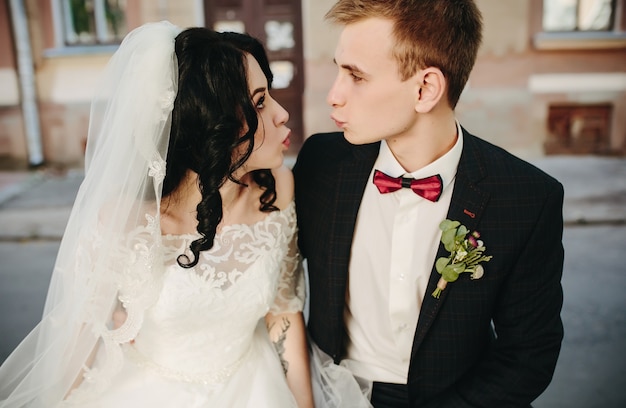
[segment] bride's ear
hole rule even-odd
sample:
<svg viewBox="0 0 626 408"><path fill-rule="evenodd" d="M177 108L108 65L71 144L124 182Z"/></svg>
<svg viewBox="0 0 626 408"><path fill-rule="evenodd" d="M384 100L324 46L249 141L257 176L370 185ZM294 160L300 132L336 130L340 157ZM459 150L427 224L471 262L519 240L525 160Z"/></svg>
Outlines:
<svg viewBox="0 0 626 408"><path fill-rule="evenodd" d="M429 67L418 71L412 80L416 81L417 90L416 94L415 109L417 113L427 113L431 111L441 102L445 102L447 83L446 79L441 70L434 67Z"/></svg>

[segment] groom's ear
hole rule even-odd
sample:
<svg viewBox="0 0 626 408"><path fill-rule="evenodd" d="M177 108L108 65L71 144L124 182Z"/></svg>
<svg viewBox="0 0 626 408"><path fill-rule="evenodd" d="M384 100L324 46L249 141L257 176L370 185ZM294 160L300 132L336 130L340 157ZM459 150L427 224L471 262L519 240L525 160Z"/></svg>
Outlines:
<svg viewBox="0 0 626 408"><path fill-rule="evenodd" d="M447 80L440 69L433 67L428 67L418 71L414 77L410 80L416 81L417 90L416 94L415 109L417 113L426 113L431 112L443 98L445 102Z"/></svg>

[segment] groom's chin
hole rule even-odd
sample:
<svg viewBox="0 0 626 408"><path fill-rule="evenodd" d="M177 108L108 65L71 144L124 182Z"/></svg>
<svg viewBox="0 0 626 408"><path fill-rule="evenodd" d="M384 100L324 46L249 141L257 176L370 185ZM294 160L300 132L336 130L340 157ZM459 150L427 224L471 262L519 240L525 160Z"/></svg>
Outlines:
<svg viewBox="0 0 626 408"><path fill-rule="evenodd" d="M351 144L356 145L363 145L381 141L381 138L373 137L365 135L360 135L355 133L348 130L344 130L343 135L346 140Z"/></svg>

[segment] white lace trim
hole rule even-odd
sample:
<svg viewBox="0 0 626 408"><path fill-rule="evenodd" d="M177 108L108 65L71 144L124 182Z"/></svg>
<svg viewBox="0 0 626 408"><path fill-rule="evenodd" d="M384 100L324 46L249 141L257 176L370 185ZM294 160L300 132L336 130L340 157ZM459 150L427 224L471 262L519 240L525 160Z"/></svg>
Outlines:
<svg viewBox="0 0 626 408"><path fill-rule="evenodd" d="M194 269L198 277L198 284L209 285L214 289L224 291L233 286L246 272L250 265L269 253L279 255L279 273L276 298L270 309L273 314L301 311L304 305L305 289L301 259L297 245L296 209L293 201L281 211L274 211L261 220L253 224L233 224L225 226L216 234L213 247L208 251L200 252L201 260ZM183 253L189 254L188 248L191 241L198 238L200 234L189 234L173 235L163 235L163 244L166 249L165 262L174 263L177 256Z"/></svg>

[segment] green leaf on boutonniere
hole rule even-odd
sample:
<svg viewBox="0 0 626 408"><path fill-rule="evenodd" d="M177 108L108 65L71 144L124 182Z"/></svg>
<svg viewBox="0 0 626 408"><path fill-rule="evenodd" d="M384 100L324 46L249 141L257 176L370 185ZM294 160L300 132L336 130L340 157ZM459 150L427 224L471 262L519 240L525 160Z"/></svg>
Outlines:
<svg viewBox="0 0 626 408"><path fill-rule="evenodd" d="M469 231L464 225L460 225L457 230L456 233L456 237L460 239L458 240L463 240L468 233Z"/></svg>
<svg viewBox="0 0 626 408"><path fill-rule="evenodd" d="M441 274L444 279L448 282L453 282L457 280L461 272L462 273L465 269L465 264L453 264L446 266L443 270Z"/></svg>
<svg viewBox="0 0 626 408"><path fill-rule="evenodd" d="M445 249L450 252L454 252L453 251L456 245L455 240L456 235L456 231L455 229L451 229L451 230L444 231L442 234L441 241L444 245Z"/></svg>
<svg viewBox="0 0 626 408"><path fill-rule="evenodd" d="M439 228L443 231L445 231L455 229L460 225L461 225L459 221L454 221L446 219L440 223Z"/></svg>
<svg viewBox="0 0 626 408"><path fill-rule="evenodd" d="M442 257L436 260L435 266L438 273L442 275L432 296L438 298L448 283L456 281L461 273L468 272L472 274L472 279L480 279L484 273L484 269L480 263L489 261L493 256L482 255L486 249L483 242L479 240L480 234L476 231L471 233L465 226L456 221L446 219L440 223L439 227L442 231L441 241L446 249L451 254L447 257Z"/></svg>
<svg viewBox="0 0 626 408"><path fill-rule="evenodd" d="M441 274L444 269L448 264L451 260L450 258L440 257L442 258L437 259L435 266L436 266L436 270Z"/></svg>

